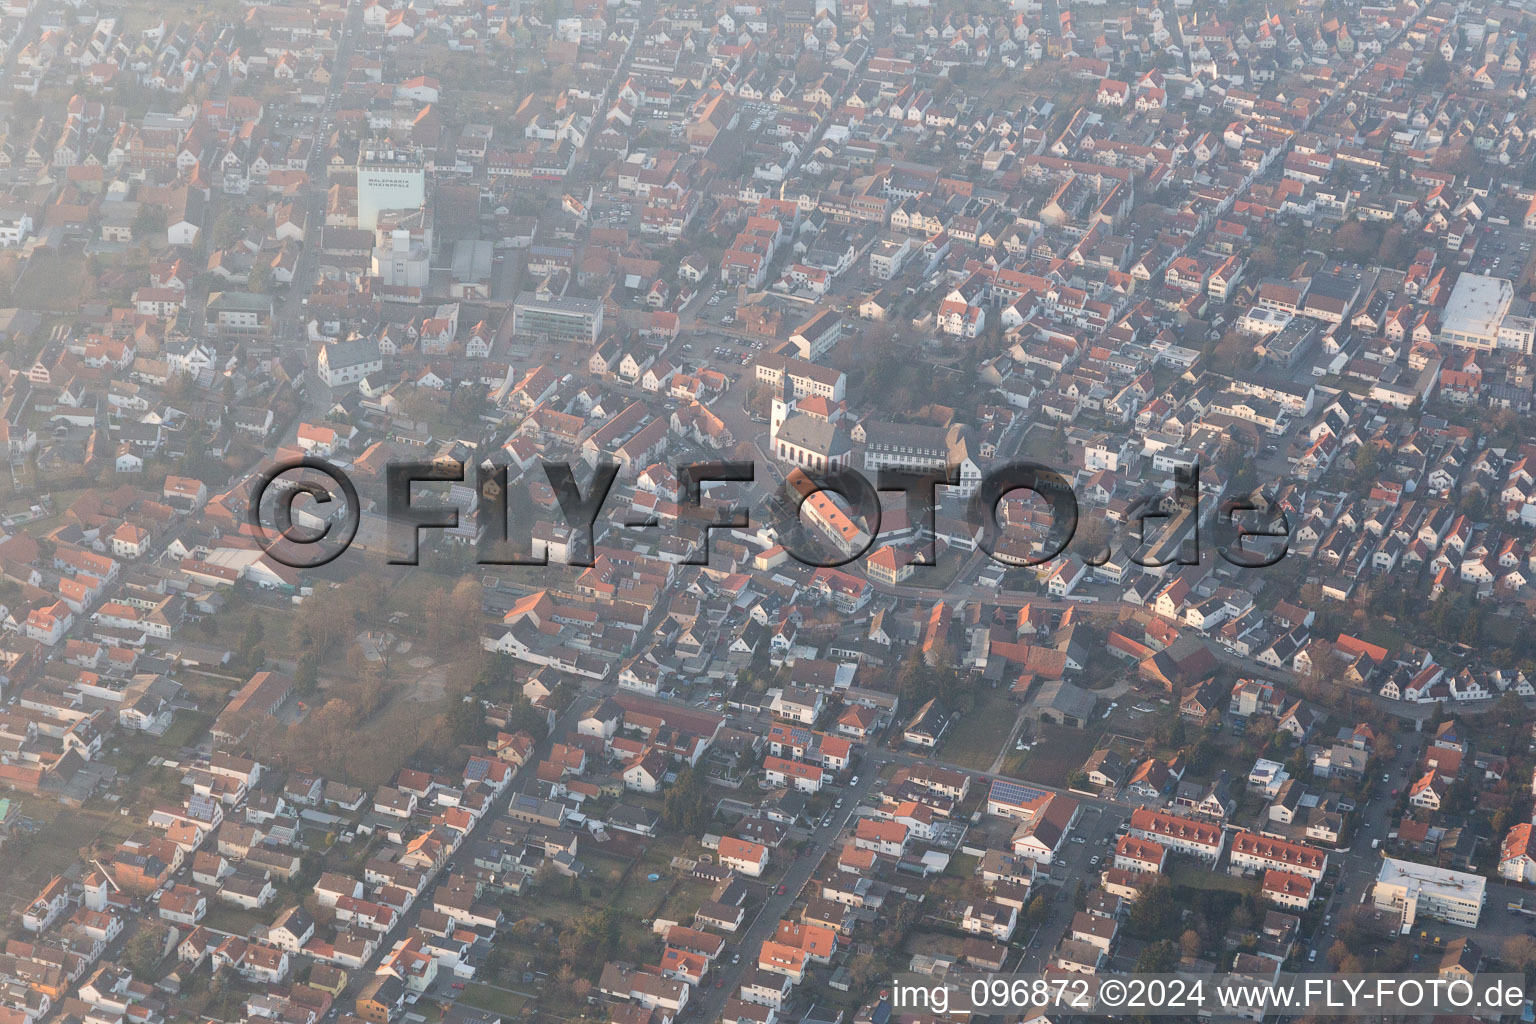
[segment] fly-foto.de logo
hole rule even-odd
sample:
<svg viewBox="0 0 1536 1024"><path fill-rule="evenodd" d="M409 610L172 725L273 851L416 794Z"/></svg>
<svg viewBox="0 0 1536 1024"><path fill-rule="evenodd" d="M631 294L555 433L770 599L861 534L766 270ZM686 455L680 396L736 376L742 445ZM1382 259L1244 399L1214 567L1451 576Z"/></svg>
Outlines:
<svg viewBox="0 0 1536 1024"><path fill-rule="evenodd" d="M793 469L755 509L728 501L732 486L747 494L759 478L756 463L714 460L672 467L678 484L673 522L696 540L675 560L688 565L708 565L711 533L721 529L772 538L791 558L811 567L841 567L868 554L882 537L882 491L903 494L906 522L918 524L928 550L913 557L914 569L934 568L942 489L959 487L957 475L881 469L873 479L851 468L821 472ZM513 484L506 465L440 460L390 463L385 469L382 507L390 565L418 565L423 537L437 531L474 542L476 565L549 565L548 551L537 551L533 533L542 513L530 504L513 514ZM1146 568L1199 563L1203 529L1217 535L1216 554L1234 567L1253 569L1274 565L1289 552L1290 527L1282 508L1262 492L1220 496L1212 510L1202 505L1198 466L1178 469L1166 486L1134 502L1122 515L1117 533L1076 554L1089 566L1100 566L1117 557ZM273 464L254 478L248 513L251 529L270 557L293 569L317 568L339 557L357 539L362 513L358 489L343 468L313 456ZM1051 467L1025 461L991 467L972 491L962 510L967 533L990 558L1006 566L1039 566L1066 554L1084 520L1070 481ZM570 534L564 565L592 566L595 531L621 473L618 464L545 461L538 469L554 498L559 524ZM1000 513L1006 499L1032 498L1048 525L1026 537ZM630 515L623 527L661 532L669 528L659 515ZM441 500L457 486L463 505Z"/></svg>

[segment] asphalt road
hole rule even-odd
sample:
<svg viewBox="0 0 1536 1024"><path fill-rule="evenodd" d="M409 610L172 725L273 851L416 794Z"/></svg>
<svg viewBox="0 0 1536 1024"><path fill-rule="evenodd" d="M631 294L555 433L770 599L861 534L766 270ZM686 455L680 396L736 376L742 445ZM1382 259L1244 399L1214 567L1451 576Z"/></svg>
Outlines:
<svg viewBox="0 0 1536 1024"><path fill-rule="evenodd" d="M1326 952L1335 940L1342 921L1342 911L1366 898L1379 871L1382 852L1372 848L1373 840L1385 845L1389 833L1395 825L1391 813L1397 799L1389 795L1393 789L1403 790L1410 784L1420 745L1411 742L1403 744L1402 750L1395 753L1390 763L1361 787L1369 794L1362 800L1355 834L1347 851L1330 853L1330 869L1337 869L1335 889L1326 907L1324 920L1310 937L1305 937L1307 949L1317 949L1316 969L1326 969ZM1382 782L1382 774L1389 776L1389 781Z"/></svg>
<svg viewBox="0 0 1536 1024"><path fill-rule="evenodd" d="M1077 906L1071 897L1079 880L1092 885L1105 866L1106 857L1112 860L1113 836L1123 823L1128 822L1133 807L1118 803L1084 805L1080 818L1069 839L1051 867L1050 875L1068 896L1065 900L1050 899L1046 919L1036 932L1026 939L1026 951L1018 970L1028 972L1043 970L1049 963L1051 953L1068 931ZM1072 794L1073 799L1084 799L1077 794Z"/></svg>
<svg viewBox="0 0 1536 1024"><path fill-rule="evenodd" d="M697 1003L691 1004L696 1015L701 1012L704 1020L717 1020L727 999L735 994L742 978L756 968L756 962L752 955L775 930L780 920L786 916L826 854L838 841L877 780L878 773L866 758L865 766L868 770L860 774L858 786L842 788L843 807L836 812L832 825L825 828L816 827L809 843L809 851L794 859L780 881L772 889L758 913L745 930L732 937L729 950L742 952L740 964L731 965L728 957L716 965L716 981L724 981L719 987L706 978ZM780 896L777 892L777 885L782 885L786 891Z"/></svg>
<svg viewBox="0 0 1536 1024"><path fill-rule="evenodd" d="M505 790L462 840L455 859L486 834L491 825L502 817L514 793L520 792L541 759L547 756L553 743L560 741L575 727L581 716L590 705L591 694L582 691L563 716L558 719L548 738L538 746L537 756L530 758L517 772ZM350 1008L361 986L373 977L377 967L396 941L416 925L423 908L431 904L430 892L437 879L433 877L405 914L399 916L394 927L379 940L378 950L361 969L349 973L349 982L333 1002L337 1007Z"/></svg>

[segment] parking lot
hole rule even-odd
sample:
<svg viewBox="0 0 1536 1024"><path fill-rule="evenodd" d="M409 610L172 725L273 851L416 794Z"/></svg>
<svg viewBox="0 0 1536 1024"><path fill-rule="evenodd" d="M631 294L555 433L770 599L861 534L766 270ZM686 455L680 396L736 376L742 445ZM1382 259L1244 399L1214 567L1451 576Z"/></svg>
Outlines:
<svg viewBox="0 0 1536 1024"><path fill-rule="evenodd" d="M1049 905L1049 913L1041 927L1026 940L1026 952L1018 970L1039 970L1048 963L1051 953L1066 930L1076 909L1071 901L1078 882L1090 883L1104 868L1106 860L1112 860L1113 840L1126 829L1130 813L1125 807L1084 806L1071 839L1058 854L1050 868L1050 878L1059 887L1057 899Z"/></svg>
<svg viewBox="0 0 1536 1024"><path fill-rule="evenodd" d="M1522 226L1488 224L1478 229L1476 253L1468 264L1468 270L1474 273L1506 278L1517 282L1522 279L1531 261L1533 247L1536 247L1536 233L1526 231Z"/></svg>

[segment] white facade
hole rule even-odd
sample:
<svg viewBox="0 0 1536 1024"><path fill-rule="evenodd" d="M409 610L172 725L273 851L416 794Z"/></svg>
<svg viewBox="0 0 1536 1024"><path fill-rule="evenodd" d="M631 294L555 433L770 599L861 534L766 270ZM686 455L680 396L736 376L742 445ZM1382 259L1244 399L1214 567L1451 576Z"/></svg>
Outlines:
<svg viewBox="0 0 1536 1024"><path fill-rule="evenodd" d="M1373 892L1374 903L1380 909L1397 911L1400 915L1400 932L1408 934L1420 916L1467 928L1476 928L1484 904L1486 880L1476 875L1389 858L1384 858Z"/></svg>
<svg viewBox="0 0 1536 1024"><path fill-rule="evenodd" d="M1532 352L1532 330L1524 329L1505 332L1501 330L1514 298L1513 283L1507 279L1475 274L1463 273L1458 279L1446 304L1439 334L1441 340L1460 347L1486 351L1501 347L1514 348L1525 353Z"/></svg>
<svg viewBox="0 0 1536 1024"><path fill-rule="evenodd" d="M358 211L358 228L370 231L375 230L380 212L419 209L425 202L425 170L420 164L410 161L392 159L393 153L365 153L357 167Z"/></svg>
<svg viewBox="0 0 1536 1024"><path fill-rule="evenodd" d="M413 242L409 230L397 229L391 232L388 246L376 245L372 254L371 274L388 287L403 288L427 288L430 269L429 252L427 246L419 241Z"/></svg>

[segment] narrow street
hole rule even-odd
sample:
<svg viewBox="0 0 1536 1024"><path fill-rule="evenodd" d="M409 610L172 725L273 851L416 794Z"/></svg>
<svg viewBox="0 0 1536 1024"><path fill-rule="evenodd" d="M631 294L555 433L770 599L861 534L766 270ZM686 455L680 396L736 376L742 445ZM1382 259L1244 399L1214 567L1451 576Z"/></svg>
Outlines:
<svg viewBox="0 0 1536 1024"><path fill-rule="evenodd" d="M779 896L773 889L755 917L745 930L732 937L731 942L738 949L750 951L759 948L763 940L770 937L781 919L786 915L825 856L839 840L878 778L878 771L869 771L859 777L859 785L841 790L844 806L827 828L816 828L807 852L794 860L782 880L785 892ZM740 964L720 963L716 969L725 982L723 986L704 989L701 1001L703 1020L717 1020L727 999L736 993L744 972L755 970L756 965L750 956L743 955Z"/></svg>
<svg viewBox="0 0 1536 1024"><path fill-rule="evenodd" d="M537 757L532 757L517 771L505 790L462 839L459 846L460 855L486 834L490 826L504 814L513 794L520 792L541 759L549 754L551 747L573 729L596 695L583 690L556 723L549 736L537 746ZM398 918L393 928L380 938L377 951L360 970L350 972L348 983L335 1000L337 1006L350 1006L355 999L358 991L374 974L380 962L399 938L416 925L424 906L430 905L430 893L437 880L433 877L407 912Z"/></svg>

